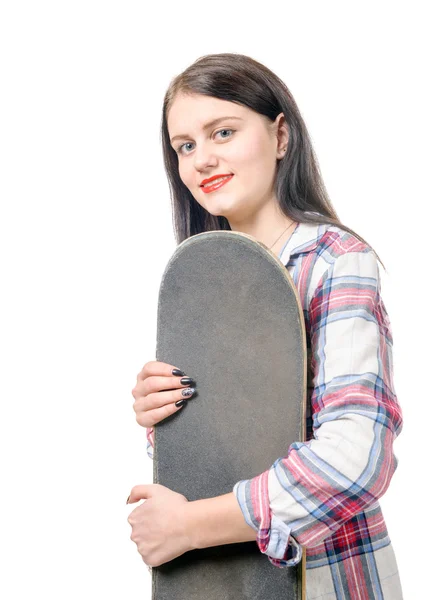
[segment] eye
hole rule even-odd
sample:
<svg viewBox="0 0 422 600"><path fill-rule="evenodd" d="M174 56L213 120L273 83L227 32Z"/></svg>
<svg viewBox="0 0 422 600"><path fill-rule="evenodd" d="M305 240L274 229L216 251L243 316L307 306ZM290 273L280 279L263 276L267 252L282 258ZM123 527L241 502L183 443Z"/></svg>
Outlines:
<svg viewBox="0 0 422 600"><path fill-rule="evenodd" d="M226 139L230 137L231 137L235 130L227 128L215 132L215 136L216 135L221 133L230 132L230 135L226 135L222 136L222 139ZM182 152L182 150L185 146L192 145L192 142L188 142L181 145L177 148L177 154L187 155L186 154L186 152Z"/></svg>
<svg viewBox="0 0 422 600"><path fill-rule="evenodd" d="M216 136L218 133L229 132L233 132L233 130L231 129L223 129L221 130L217 132L216 131ZM223 136L223 140L224 139L227 137L232 137L230 136Z"/></svg>
<svg viewBox="0 0 422 600"><path fill-rule="evenodd" d="M184 154L181 151L183 147L188 145L190 144L191 146L191 143L190 142L182 144L178 147L177 152L179 154Z"/></svg>

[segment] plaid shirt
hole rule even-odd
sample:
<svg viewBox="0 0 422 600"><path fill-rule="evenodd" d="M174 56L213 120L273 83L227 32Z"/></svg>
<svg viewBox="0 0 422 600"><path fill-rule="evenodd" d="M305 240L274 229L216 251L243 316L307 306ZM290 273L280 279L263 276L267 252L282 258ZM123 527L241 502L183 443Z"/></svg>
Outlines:
<svg viewBox="0 0 422 600"><path fill-rule="evenodd" d="M380 276L376 258L372 250L354 236L335 226L299 223L278 256L289 272L298 291L305 318L308 353L307 441L292 443L286 457L279 457L267 471L251 479L236 482L233 489L246 522L256 530L258 547L277 568L297 564L302 556L302 546L306 548L306 598L318 600L368 600L373 599L402 600L401 585L394 553L378 500L385 493L397 465L392 446L402 427L402 416L393 385L392 338L389 318L380 294ZM153 428L147 428L147 453L153 459Z"/></svg>

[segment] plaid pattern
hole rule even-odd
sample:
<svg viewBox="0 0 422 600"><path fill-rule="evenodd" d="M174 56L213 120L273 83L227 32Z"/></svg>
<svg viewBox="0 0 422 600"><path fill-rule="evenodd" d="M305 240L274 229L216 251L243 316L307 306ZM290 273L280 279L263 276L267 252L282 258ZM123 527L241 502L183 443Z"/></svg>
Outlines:
<svg viewBox="0 0 422 600"><path fill-rule="evenodd" d="M354 236L332 225L298 224L278 257L288 270L298 291L305 318L308 352L307 441L291 444L287 457L280 457L263 473L251 479L236 482L233 489L246 522L257 531L256 541L261 551L277 568L297 564L302 556L302 546L306 548L307 574L307 599L332 600L336 598L359 600L376 599L401 600L402 594L396 561L378 500L385 492L398 463L391 448L402 427L402 416L393 385L392 338L389 318L380 294L380 279L378 265L373 251ZM153 428L147 428L147 453L153 459Z"/></svg>

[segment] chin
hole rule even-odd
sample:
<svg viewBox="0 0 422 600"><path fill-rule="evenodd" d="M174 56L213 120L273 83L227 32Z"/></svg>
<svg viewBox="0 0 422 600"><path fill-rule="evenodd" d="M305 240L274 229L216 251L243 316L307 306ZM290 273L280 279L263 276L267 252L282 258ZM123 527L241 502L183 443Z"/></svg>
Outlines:
<svg viewBox="0 0 422 600"><path fill-rule="evenodd" d="M228 218L236 216L239 211L239 204L235 198L226 196L225 198L220 198L213 201L211 197L203 208L207 211L214 216L220 216Z"/></svg>
<svg viewBox="0 0 422 600"><path fill-rule="evenodd" d="M208 202L204 203L203 198L201 203L196 197L195 199L200 206L206 211L210 214L214 216L225 216L227 215L223 214L225 211L223 207L221 206L221 202L217 203L217 202L213 203L211 200Z"/></svg>

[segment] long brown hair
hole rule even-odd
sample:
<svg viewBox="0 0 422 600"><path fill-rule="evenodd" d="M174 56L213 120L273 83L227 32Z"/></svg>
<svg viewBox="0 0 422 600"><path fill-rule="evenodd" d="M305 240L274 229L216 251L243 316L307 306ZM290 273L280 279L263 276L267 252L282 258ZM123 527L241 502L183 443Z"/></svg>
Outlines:
<svg viewBox="0 0 422 600"><path fill-rule="evenodd" d="M199 204L182 181L179 175L177 154L170 143L167 121L170 108L178 94L201 94L244 105L274 122L279 113L283 111L289 132L287 151L276 167L275 192L281 210L288 218L301 223L330 223L348 232L370 247L385 269L380 257L365 240L350 228L341 223L327 193L308 131L292 94L280 78L264 65L245 55L234 53L222 53L202 56L180 74L173 78L165 94L162 112L161 137L165 169L169 183L173 209L173 224L178 244L192 235L212 230L231 230L227 217L212 215Z"/></svg>

